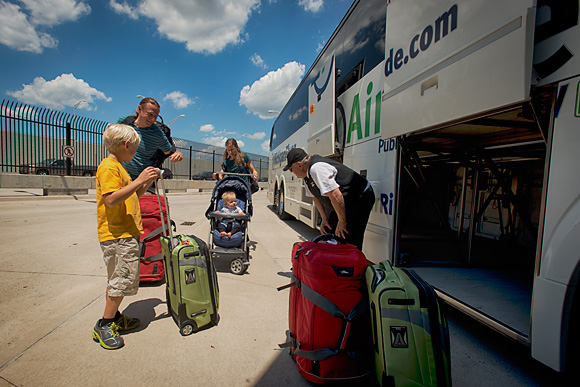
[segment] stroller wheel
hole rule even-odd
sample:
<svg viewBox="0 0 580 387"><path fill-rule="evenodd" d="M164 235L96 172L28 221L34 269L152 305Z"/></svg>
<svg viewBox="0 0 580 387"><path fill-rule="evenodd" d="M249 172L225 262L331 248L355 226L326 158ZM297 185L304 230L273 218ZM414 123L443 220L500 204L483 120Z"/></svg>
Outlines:
<svg viewBox="0 0 580 387"><path fill-rule="evenodd" d="M244 262L241 258L234 258L230 263L230 270L233 274L240 275L244 274L247 268L246 264Z"/></svg>

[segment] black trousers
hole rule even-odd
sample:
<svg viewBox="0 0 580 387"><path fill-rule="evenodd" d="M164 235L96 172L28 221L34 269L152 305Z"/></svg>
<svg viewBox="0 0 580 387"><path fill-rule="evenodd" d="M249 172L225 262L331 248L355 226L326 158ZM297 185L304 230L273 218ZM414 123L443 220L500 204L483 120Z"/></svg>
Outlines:
<svg viewBox="0 0 580 387"><path fill-rule="evenodd" d="M355 245L361 252L366 228L370 215L375 203L375 196L371 185L369 188L358 198L345 201L345 207L347 227L348 235L347 233L346 242ZM338 220L336 213L333 209L329 217L329 222L332 228L332 233L334 233Z"/></svg>

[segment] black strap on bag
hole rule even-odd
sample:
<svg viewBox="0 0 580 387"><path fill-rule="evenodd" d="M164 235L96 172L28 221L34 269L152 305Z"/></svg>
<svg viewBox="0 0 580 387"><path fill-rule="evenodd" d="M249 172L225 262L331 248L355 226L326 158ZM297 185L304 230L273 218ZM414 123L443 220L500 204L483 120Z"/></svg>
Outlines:
<svg viewBox="0 0 580 387"><path fill-rule="evenodd" d="M287 342L278 345L282 348L290 347L297 348L292 352L296 355L314 361L318 361L327 359L332 356L337 354L341 350L346 350L346 346L352 321L357 317L363 314L368 310L369 306L367 299L363 297L359 303L352 308L348 315L345 315L334 303L299 280L292 276L292 283L277 288L278 291L294 286L300 288L303 296L318 307L330 314L347 322L343 326L343 331L335 349L323 349L311 351L305 351L300 349L300 343L297 339L287 335Z"/></svg>
<svg viewBox="0 0 580 387"><path fill-rule="evenodd" d="M145 236L140 242L140 259L144 261L151 262L163 259L163 254L156 254L149 257L145 257L146 242L162 234L164 227L162 225ZM174 221L170 219L171 226L173 229L173 231L176 231L176 225Z"/></svg>

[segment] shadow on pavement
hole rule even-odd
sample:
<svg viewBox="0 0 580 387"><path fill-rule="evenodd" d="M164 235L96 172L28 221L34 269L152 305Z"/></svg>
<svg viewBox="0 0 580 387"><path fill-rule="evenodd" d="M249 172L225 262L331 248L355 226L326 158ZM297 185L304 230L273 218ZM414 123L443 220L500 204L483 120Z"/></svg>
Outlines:
<svg viewBox="0 0 580 387"><path fill-rule="evenodd" d="M295 231L299 236L299 240L295 241L298 242L307 241L311 240L315 237L321 233L318 229L314 229L307 225L293 218L292 219L283 221L286 225ZM276 212L273 205L268 205L266 206L272 213L276 214Z"/></svg>
<svg viewBox="0 0 580 387"><path fill-rule="evenodd" d="M158 316L156 316L155 308L161 304L166 304L165 301L157 298L151 298L149 299L139 300L132 303L127 306L122 313L128 316L139 318L141 322L140 326L135 330L125 333L129 334L141 331L147 328L151 322L170 317L166 312Z"/></svg>
<svg viewBox="0 0 580 387"><path fill-rule="evenodd" d="M320 386L320 384L310 382L302 377L297 368L296 364L290 355L288 349L280 349L278 354L260 378L254 385L256 387L267 387L279 385L282 386ZM379 387L374 372L367 376L351 381L334 382L329 384L333 386L350 387L357 387L361 386L370 387Z"/></svg>

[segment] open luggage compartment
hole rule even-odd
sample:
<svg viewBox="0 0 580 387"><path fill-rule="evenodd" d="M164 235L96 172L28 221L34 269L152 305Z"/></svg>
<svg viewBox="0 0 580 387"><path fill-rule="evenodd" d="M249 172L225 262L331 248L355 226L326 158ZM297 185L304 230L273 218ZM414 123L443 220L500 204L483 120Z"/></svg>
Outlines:
<svg viewBox="0 0 580 387"><path fill-rule="evenodd" d="M487 116L405 137L399 138L400 154L397 223L397 244L395 248L397 265L412 267L442 295L476 310L491 321L491 326L505 326L516 333L514 337L525 339L529 333L533 279L542 221L546 179L547 145L555 92L548 88L535 96L530 102Z"/></svg>

